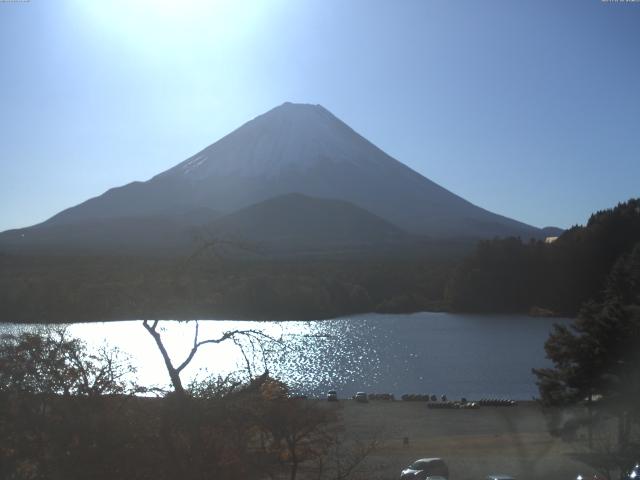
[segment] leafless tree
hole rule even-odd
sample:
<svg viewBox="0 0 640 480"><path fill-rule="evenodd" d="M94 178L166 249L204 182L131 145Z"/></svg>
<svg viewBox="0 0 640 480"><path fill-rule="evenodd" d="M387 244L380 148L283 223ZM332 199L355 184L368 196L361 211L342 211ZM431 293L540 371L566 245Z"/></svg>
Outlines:
<svg viewBox="0 0 640 480"><path fill-rule="evenodd" d="M199 322L195 320L195 327L192 347L185 359L176 366L170 356L164 344L161 333L158 329L159 320L143 320L143 326L147 330L154 340L161 354L175 393L183 397L186 393L181 378L181 373L190 363L194 358L200 347L209 344L219 344L228 341L234 341L241 351L246 362L248 362L249 374L252 374L249 360L240 341L241 338L247 339L251 345L267 341L277 341L275 339L258 330L250 329L241 330L237 329L224 332L219 338L209 338L203 340L199 338Z"/></svg>

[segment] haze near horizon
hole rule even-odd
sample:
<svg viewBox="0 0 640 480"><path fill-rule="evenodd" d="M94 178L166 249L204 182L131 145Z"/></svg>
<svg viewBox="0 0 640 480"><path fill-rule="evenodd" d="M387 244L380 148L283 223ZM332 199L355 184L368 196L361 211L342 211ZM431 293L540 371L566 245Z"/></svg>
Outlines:
<svg viewBox="0 0 640 480"><path fill-rule="evenodd" d="M591 212L638 195L640 164L637 160L640 98L637 92L640 6L598 2L534 2L516 5L509 2L408 2L403 4L318 2L296 5L279 2L119 2L103 4L69 1L52 4L36 2L0 5L0 49L6 73L0 80L0 113L2 173L0 177L0 231L34 224L115 186L146 179L182 161L255 116L286 101L321 104L383 150L440 185L483 208L537 226L583 224Z"/></svg>

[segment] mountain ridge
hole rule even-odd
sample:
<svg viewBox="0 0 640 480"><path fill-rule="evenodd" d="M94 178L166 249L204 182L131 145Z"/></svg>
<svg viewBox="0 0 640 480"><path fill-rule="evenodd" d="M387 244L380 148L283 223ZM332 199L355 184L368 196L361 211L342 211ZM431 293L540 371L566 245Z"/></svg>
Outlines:
<svg viewBox="0 0 640 480"><path fill-rule="evenodd" d="M212 238L228 237L255 244L273 251L282 251L329 250L333 248L366 248L405 243L413 240L406 232L369 212L343 200L317 198L294 192L265 200L214 220L209 224L207 230Z"/></svg>
<svg viewBox="0 0 640 480"><path fill-rule="evenodd" d="M481 208L447 190L384 152L320 105L298 104L287 102L247 122L189 158L143 182L138 181L110 189L104 193L60 212L37 226L71 225L113 218L180 217L191 210L210 209L225 215L272 198L295 192L316 198L342 200L369 212L411 234L437 238L491 238L497 236L545 237L542 230ZM6 234L0 234L0 246ZM31 227L19 231L35 231Z"/></svg>

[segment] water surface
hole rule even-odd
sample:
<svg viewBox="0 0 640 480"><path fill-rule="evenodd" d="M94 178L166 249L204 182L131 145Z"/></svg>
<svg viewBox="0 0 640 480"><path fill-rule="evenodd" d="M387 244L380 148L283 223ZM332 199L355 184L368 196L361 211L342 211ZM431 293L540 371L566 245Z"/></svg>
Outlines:
<svg viewBox="0 0 640 480"><path fill-rule="evenodd" d="M370 392L447 394L451 398L499 397L530 399L538 394L531 368L550 365L544 354L544 344L554 322L566 323L566 319L547 319L513 315L467 315L423 312L415 314L369 314L312 322L268 322L200 320L199 339L216 338L229 330L257 330L279 341L259 343L246 340L240 342L245 354L232 342L203 346L183 374L185 382L212 374L226 374L236 371L245 376L248 368L259 374L267 367L272 375L285 381L297 392L312 395L321 395L329 389L337 389L343 398L361 390ZM145 385L167 386L168 378L161 356L153 340L140 321L68 324L69 333L84 340L93 349L106 343L128 354L138 370L138 381ZM182 362L193 344L195 322L164 322L159 323L166 346L176 365ZM0 331L16 331L38 327L2 324Z"/></svg>

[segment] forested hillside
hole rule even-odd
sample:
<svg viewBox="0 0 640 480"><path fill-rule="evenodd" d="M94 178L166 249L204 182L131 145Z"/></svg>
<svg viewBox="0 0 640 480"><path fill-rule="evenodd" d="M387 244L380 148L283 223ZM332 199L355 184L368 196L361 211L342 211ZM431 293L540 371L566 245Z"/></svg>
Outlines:
<svg viewBox="0 0 640 480"><path fill-rule="evenodd" d="M329 318L346 314L370 312L408 312L443 308L442 295L447 278L457 258L410 258L330 259L275 261L210 258L198 260L128 257L23 257L0 255L0 322L71 322L151 318L170 319L218 318L241 319L306 319Z"/></svg>
<svg viewBox="0 0 640 480"><path fill-rule="evenodd" d="M403 313L439 309L473 312L517 312L574 316L587 299L599 299L607 276L615 262L640 242L640 199L632 199L613 208L595 213L584 227L572 227L553 243L506 238L480 242L474 251L470 242L425 243L424 247L366 255L361 251L346 251L338 255L272 257L228 251L185 257L158 258L135 256L36 256L0 255L0 322L63 322L150 318L173 319L207 318L290 319L327 318L354 313L377 312Z"/></svg>
<svg viewBox="0 0 640 480"><path fill-rule="evenodd" d="M606 277L614 264L621 256L630 252L636 243L640 241L640 199L632 199L613 208L597 212L591 216L586 226L577 226L568 230L551 244L537 241L526 243L516 238L497 239L479 242L475 252L455 269L447 286L446 298L451 309L456 311L497 312L548 311L565 315L575 315L583 302L589 299L597 299L604 285Z"/></svg>

